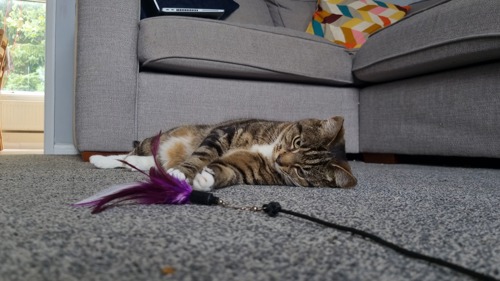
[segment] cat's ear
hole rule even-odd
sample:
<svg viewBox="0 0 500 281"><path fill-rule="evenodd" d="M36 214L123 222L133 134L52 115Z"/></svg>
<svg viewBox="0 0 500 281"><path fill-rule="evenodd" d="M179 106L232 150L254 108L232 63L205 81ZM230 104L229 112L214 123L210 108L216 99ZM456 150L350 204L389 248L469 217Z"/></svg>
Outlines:
<svg viewBox="0 0 500 281"><path fill-rule="evenodd" d="M349 188L353 187L357 184L357 180L354 176L351 171L348 163L344 163L340 164L330 163L329 176L329 177L334 179L335 181L336 186L343 188Z"/></svg>
<svg viewBox="0 0 500 281"><path fill-rule="evenodd" d="M344 118L340 116L334 116L324 121L323 122L323 127L325 130L326 131L335 136L337 135L342 128L343 126Z"/></svg>

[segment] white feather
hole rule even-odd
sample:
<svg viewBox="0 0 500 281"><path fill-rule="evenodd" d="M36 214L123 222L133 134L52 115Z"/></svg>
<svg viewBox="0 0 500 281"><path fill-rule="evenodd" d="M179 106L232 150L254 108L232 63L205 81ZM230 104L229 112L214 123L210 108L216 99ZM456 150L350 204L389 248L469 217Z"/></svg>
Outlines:
<svg viewBox="0 0 500 281"><path fill-rule="evenodd" d="M108 195L113 194L120 191L131 187L137 185L136 181L135 183L129 183L111 186L93 195L74 204L75 205L84 205L93 201L99 200L100 199Z"/></svg>

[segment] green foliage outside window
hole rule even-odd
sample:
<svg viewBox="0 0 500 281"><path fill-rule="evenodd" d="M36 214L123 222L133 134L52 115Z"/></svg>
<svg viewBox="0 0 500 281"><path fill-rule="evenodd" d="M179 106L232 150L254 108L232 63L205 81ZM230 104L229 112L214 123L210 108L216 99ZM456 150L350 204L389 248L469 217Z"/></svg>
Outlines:
<svg viewBox="0 0 500 281"><path fill-rule="evenodd" d="M10 0L0 0L0 22L8 37L9 42L8 46L13 66L6 78L6 82L4 86L4 90L17 91L44 91L45 53L45 3Z"/></svg>

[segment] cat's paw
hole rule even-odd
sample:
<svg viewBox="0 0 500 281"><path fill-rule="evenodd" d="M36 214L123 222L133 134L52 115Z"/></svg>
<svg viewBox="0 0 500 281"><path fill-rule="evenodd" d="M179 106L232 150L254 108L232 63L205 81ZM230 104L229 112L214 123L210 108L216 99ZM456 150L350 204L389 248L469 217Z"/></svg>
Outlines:
<svg viewBox="0 0 500 281"><path fill-rule="evenodd" d="M122 167L122 163L117 160L121 160L126 157L121 155L110 156L94 155L89 158L90 163L94 165L96 167L102 169L110 169Z"/></svg>
<svg viewBox="0 0 500 281"><path fill-rule="evenodd" d="M171 168L167 170L167 173L172 176L180 180L186 180L186 177L184 173L179 170L174 168Z"/></svg>
<svg viewBox="0 0 500 281"><path fill-rule="evenodd" d="M127 156L124 160L131 165L126 164L122 164L123 167L131 171L137 171L137 169L144 171L148 171L150 168L155 166L154 157L152 156L145 156L129 155L131 156Z"/></svg>
<svg viewBox="0 0 500 281"><path fill-rule="evenodd" d="M209 169L210 168L205 167L202 172L197 174L195 177L193 181L193 189L201 191L211 191L215 182L213 170Z"/></svg>

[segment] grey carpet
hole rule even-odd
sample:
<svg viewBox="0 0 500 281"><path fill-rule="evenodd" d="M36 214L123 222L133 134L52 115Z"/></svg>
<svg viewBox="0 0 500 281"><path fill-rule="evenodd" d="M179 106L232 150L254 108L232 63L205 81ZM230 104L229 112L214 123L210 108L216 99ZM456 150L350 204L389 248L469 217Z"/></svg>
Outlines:
<svg viewBox="0 0 500 281"><path fill-rule="evenodd" d="M391 250L357 237L282 214L274 219L263 214L215 207L188 205L178 206L156 205L152 206L126 205L110 209L98 215L91 215L89 210L68 205L110 185L142 178L139 174L121 170L98 170L74 156L36 156L0 156L0 280L280 280L469 280L464 275L405 257ZM500 279L500 170L474 169L405 165L385 165L354 162L352 166L360 184L353 190L286 187L238 186L217 191L216 195L237 205L260 205L273 200L281 203L283 207L368 231L411 249L465 266ZM161 270L167 266L174 272L165 276Z"/></svg>

